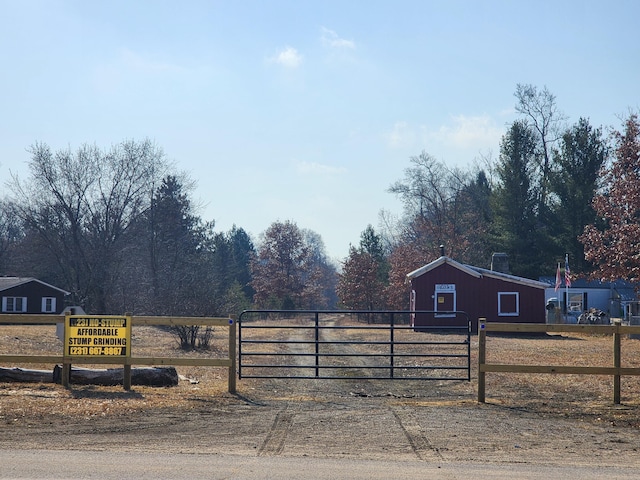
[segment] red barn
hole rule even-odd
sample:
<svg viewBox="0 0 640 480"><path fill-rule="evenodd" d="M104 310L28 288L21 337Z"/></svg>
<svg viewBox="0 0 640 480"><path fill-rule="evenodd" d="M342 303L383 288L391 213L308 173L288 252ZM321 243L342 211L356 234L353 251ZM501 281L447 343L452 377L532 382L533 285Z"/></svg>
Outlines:
<svg viewBox="0 0 640 480"><path fill-rule="evenodd" d="M459 263L446 256L442 256L436 260L408 274L406 279L411 285L411 310L421 310L434 311L436 314L416 314L413 320L414 326L465 326L467 319L445 312L464 311L472 322L473 331L477 332L478 318L486 318L487 322L545 323L545 289L548 285L541 282L495 271Z"/></svg>

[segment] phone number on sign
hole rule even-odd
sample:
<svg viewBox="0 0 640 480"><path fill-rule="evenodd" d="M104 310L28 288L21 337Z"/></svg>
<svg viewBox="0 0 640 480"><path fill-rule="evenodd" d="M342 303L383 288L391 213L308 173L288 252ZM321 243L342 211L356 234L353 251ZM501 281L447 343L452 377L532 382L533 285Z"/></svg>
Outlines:
<svg viewBox="0 0 640 480"><path fill-rule="evenodd" d="M119 356L124 354L124 347L69 347L69 355L91 355L114 356Z"/></svg>

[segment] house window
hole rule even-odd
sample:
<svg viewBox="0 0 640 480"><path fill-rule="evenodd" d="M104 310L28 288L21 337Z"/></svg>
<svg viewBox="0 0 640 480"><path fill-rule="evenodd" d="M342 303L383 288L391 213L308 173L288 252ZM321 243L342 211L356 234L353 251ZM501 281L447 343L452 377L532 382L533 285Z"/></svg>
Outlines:
<svg viewBox="0 0 640 480"><path fill-rule="evenodd" d="M43 297L42 300L42 312L45 313L55 313L56 309L56 298L54 297Z"/></svg>
<svg viewBox="0 0 640 480"><path fill-rule="evenodd" d="M15 313L16 312L23 313L27 311L27 297L2 297L2 311L5 312Z"/></svg>
<svg viewBox="0 0 640 480"><path fill-rule="evenodd" d="M565 292L563 296L564 300L562 307L564 313L567 313L567 308L569 312L573 312L579 314L587 310L588 310L587 296L587 292L569 292L569 295L567 299L567 293Z"/></svg>
<svg viewBox="0 0 640 480"><path fill-rule="evenodd" d="M519 316L519 292L498 292L498 316Z"/></svg>

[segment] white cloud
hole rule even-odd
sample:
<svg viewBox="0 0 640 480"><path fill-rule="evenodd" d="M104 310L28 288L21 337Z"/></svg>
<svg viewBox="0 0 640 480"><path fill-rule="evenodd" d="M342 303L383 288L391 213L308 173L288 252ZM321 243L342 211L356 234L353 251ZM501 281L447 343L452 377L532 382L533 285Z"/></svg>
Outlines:
<svg viewBox="0 0 640 480"><path fill-rule="evenodd" d="M384 135L385 142L390 149L408 152L412 155L425 151L439 159L449 162L462 162L472 160L479 152L493 151L499 147L500 140L504 132L503 128L499 127L489 115L473 116L461 115L451 116L449 121L435 130L425 125L412 124L405 121L399 121L395 123L390 131Z"/></svg>
<svg viewBox="0 0 640 480"><path fill-rule="evenodd" d="M304 161L295 161L295 169L298 174L303 175L339 175L347 172L347 169L343 167L337 167L329 165L322 164L314 162Z"/></svg>
<svg viewBox="0 0 640 480"><path fill-rule="evenodd" d="M392 131L385 135L386 140L388 145L393 148L403 148L410 147L415 144L417 137L415 130L405 121L399 121L394 124Z"/></svg>
<svg viewBox="0 0 640 480"><path fill-rule="evenodd" d="M496 146L499 142L504 130L496 125L490 116L486 115L478 116L466 116L461 114L452 117L453 123L441 126L437 132L426 133L427 139L436 140L450 147L461 148L467 149L472 148L478 149Z"/></svg>
<svg viewBox="0 0 640 480"><path fill-rule="evenodd" d="M321 40L323 44L332 48L340 48L355 49L355 42L351 40L347 40L339 37L338 34L334 31L324 27L321 27Z"/></svg>
<svg viewBox="0 0 640 480"><path fill-rule="evenodd" d="M269 59L271 62L276 63L283 66L287 68L296 68L302 63L303 57L295 48L288 46L276 53L277 54Z"/></svg>

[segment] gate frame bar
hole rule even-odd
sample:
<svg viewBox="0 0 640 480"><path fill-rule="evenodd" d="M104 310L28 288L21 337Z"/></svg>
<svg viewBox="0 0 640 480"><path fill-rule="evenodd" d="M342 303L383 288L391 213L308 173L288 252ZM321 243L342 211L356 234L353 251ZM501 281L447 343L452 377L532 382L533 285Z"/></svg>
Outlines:
<svg viewBox="0 0 640 480"><path fill-rule="evenodd" d="M320 314L331 315L343 315L364 314L389 315L389 330L390 340L386 342L390 345L389 353L373 356L386 356L390 359L389 366L383 366L361 367L365 369L390 369L390 377L366 377L372 380L387 380L391 379L408 380L471 380L471 344L472 322L467 313L463 311L450 311L446 312L429 310L245 310L238 317L238 378L242 380L242 357L243 353L242 322L245 314L252 314L313 315L314 341L315 346L314 353L298 354L302 356L315 356L315 365L295 367L300 368L314 369L316 376L298 377L244 376L248 378L333 379L339 379L335 377L322 377L319 372L323 368L352 368L350 367L322 366L319 362L320 357L328 355L320 353L319 348L320 342L319 333L320 329L329 328L339 329L342 327L323 327L319 325L319 318ZM398 327L395 322L395 314L405 314L411 316L418 314L444 314L462 315L467 321L467 326L449 327L445 325L431 326L422 326L408 325L406 329L442 330L449 329L461 331L466 329L466 340L462 342L451 342L452 345L466 345L466 355L450 355L448 356L467 357L466 367L451 367L450 370L465 369L467 373L466 378L406 378L394 376L395 362L395 331ZM246 327L249 328L297 328L295 327L272 326L265 325L257 327ZM431 366L432 369L450 369L442 366ZM367 356L355 354L351 355L347 354L343 356ZM444 357L449 355L442 354L433 357ZM292 366L284 366L284 368L295 368ZM251 364L244 367L251 368ZM369 327L373 330L378 327ZM364 331L368 327L362 327ZM261 368L259 365L254 368ZM425 341L425 345L430 343Z"/></svg>

